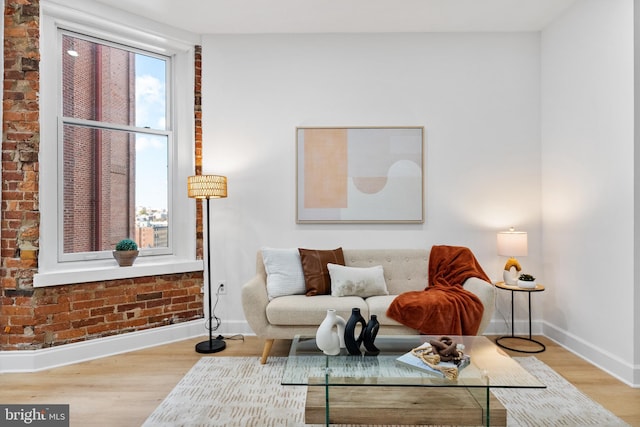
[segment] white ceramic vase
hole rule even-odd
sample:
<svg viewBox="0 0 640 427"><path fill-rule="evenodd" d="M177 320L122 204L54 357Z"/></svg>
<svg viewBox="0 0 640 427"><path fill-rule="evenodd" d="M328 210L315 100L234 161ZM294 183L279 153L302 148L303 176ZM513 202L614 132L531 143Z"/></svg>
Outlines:
<svg viewBox="0 0 640 427"><path fill-rule="evenodd" d="M325 355L337 355L340 353L340 349L345 347L344 337L345 321L341 316L337 315L335 309L328 309L327 314L325 318L318 327L316 335L316 344L320 350L322 350Z"/></svg>

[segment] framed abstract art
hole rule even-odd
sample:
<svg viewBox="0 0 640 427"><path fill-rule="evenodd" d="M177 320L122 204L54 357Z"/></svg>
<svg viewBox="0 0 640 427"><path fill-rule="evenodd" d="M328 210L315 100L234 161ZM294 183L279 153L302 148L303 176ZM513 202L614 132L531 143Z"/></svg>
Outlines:
<svg viewBox="0 0 640 427"><path fill-rule="evenodd" d="M424 127L298 127L296 131L297 159L297 223L424 223Z"/></svg>

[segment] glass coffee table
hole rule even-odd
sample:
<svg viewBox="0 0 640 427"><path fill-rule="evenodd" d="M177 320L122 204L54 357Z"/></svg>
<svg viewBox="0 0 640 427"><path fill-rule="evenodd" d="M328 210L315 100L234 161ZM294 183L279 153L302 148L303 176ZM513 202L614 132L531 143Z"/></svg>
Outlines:
<svg viewBox="0 0 640 427"><path fill-rule="evenodd" d="M546 388L543 384L490 340L482 336L452 336L452 340L465 346L465 353L471 357L471 363L460 371L457 380L450 380L400 364L395 360L400 356L438 336L404 336L378 336L374 344L381 352L375 356L364 355L358 356L350 355L343 349L340 355L332 356L324 355L315 344L315 339L298 336L294 338L284 371L281 384L285 386L307 386L306 423L343 424L451 424L456 421L462 425L506 425L506 411L490 392L491 388Z"/></svg>

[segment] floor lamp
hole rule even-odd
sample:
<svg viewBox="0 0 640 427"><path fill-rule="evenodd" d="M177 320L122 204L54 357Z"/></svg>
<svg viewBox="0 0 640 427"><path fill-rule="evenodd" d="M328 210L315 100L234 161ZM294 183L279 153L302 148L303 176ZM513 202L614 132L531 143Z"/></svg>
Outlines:
<svg viewBox="0 0 640 427"><path fill-rule="evenodd" d="M207 237L207 272L208 294L208 318L209 340L196 344L195 349L197 353L215 353L224 350L226 346L225 340L213 338L212 286L211 273L210 228L210 218L209 201L213 198L227 198L227 177L218 175L197 175L188 177L188 197L198 199L206 199Z"/></svg>

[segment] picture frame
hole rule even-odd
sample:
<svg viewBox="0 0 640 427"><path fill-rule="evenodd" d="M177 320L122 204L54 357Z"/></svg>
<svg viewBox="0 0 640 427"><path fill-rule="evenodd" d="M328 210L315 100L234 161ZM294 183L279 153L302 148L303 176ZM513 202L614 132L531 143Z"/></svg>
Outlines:
<svg viewBox="0 0 640 427"><path fill-rule="evenodd" d="M300 224L309 223L424 223L424 127L296 127L296 222Z"/></svg>

